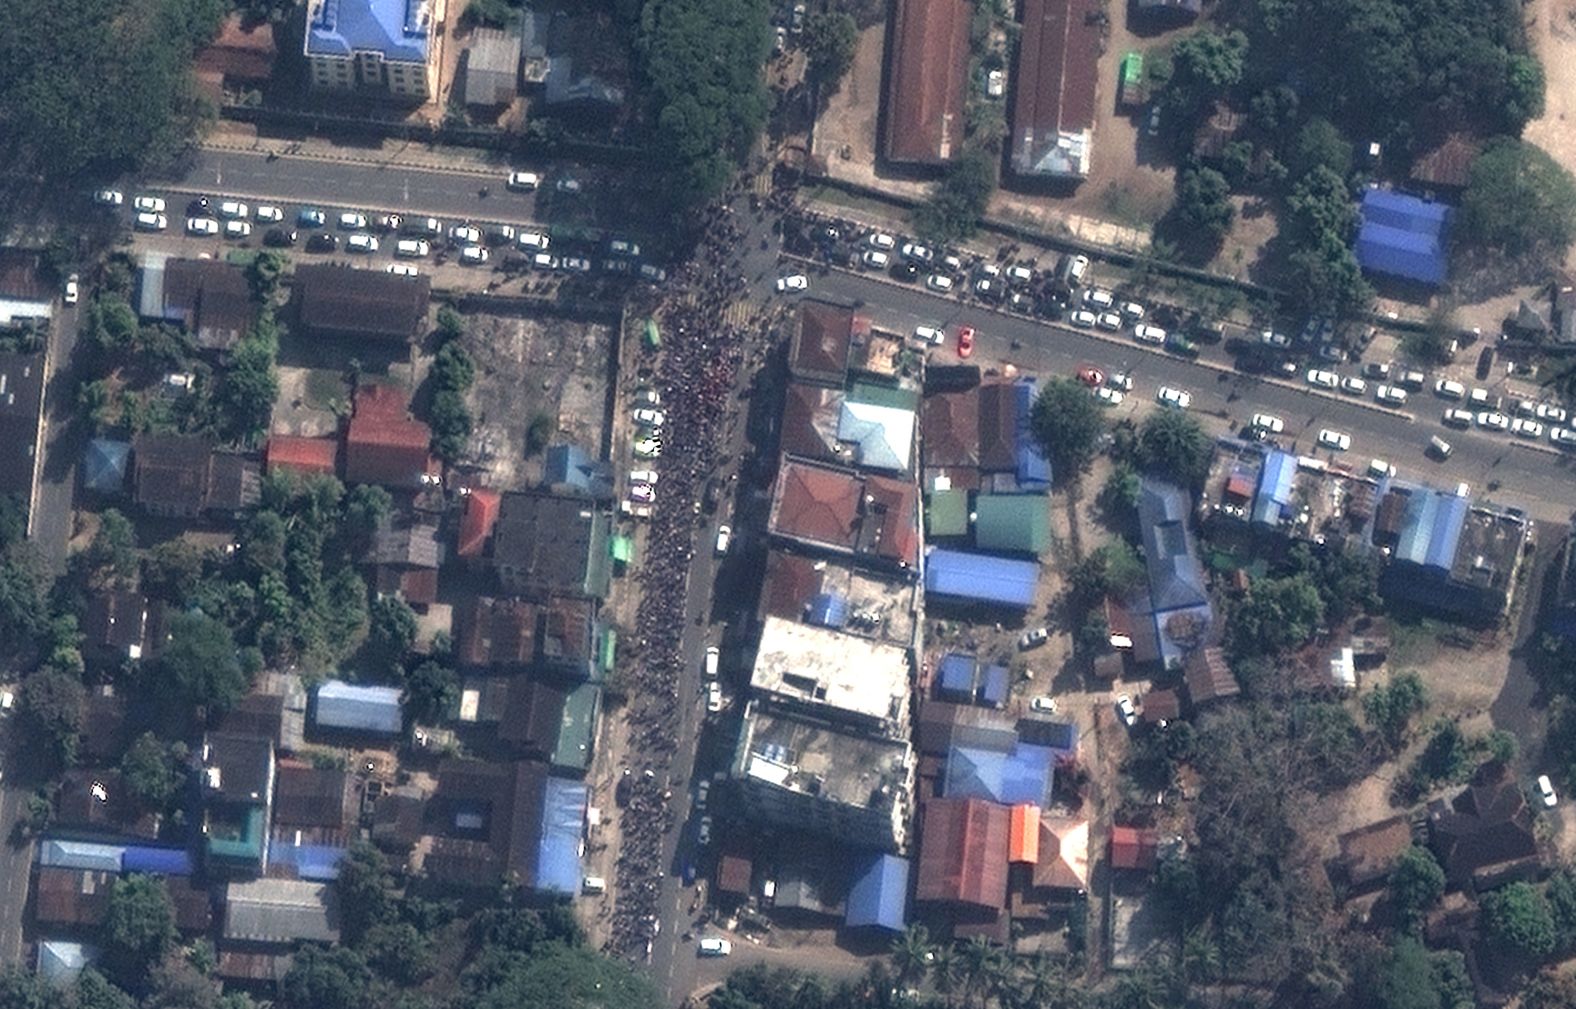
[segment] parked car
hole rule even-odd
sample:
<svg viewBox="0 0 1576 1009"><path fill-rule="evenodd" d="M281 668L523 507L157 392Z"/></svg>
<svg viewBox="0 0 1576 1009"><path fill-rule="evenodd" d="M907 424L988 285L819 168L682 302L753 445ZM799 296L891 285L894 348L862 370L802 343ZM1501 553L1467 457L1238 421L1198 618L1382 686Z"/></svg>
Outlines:
<svg viewBox="0 0 1576 1009"><path fill-rule="evenodd" d="M358 233L347 236L345 248L347 252L352 252L369 254L377 252L379 245L377 237L364 233Z"/></svg>
<svg viewBox="0 0 1576 1009"><path fill-rule="evenodd" d="M731 544L732 531L730 525L725 523L719 525L715 540L715 553L719 556L723 556L727 554Z"/></svg>
<svg viewBox="0 0 1576 1009"><path fill-rule="evenodd" d="M338 239L336 235L329 233L316 233L309 237L306 246L308 252L320 253L333 252L338 248Z"/></svg>
<svg viewBox="0 0 1576 1009"><path fill-rule="evenodd" d="M1353 376L1345 376L1340 383L1340 391L1348 395L1359 396L1365 395L1367 387L1366 380Z"/></svg>
<svg viewBox="0 0 1576 1009"><path fill-rule="evenodd" d="M1263 413L1255 413L1252 417L1251 426L1256 429L1271 434L1280 434L1284 432L1285 426L1283 419L1277 416Z"/></svg>
<svg viewBox="0 0 1576 1009"><path fill-rule="evenodd" d="M550 237L544 233L532 231L520 231L516 237L516 244L523 249L539 251L546 251L550 246Z"/></svg>
<svg viewBox="0 0 1576 1009"><path fill-rule="evenodd" d="M298 210L297 219L298 227L319 228L326 226L326 216L323 210L309 207Z"/></svg>
<svg viewBox="0 0 1576 1009"><path fill-rule="evenodd" d="M1020 651L1028 650L1039 647L1048 641L1049 633L1048 628L1042 626L1028 630L1021 636L1018 642L1018 647Z"/></svg>
<svg viewBox="0 0 1576 1009"><path fill-rule="evenodd" d="M1562 424L1567 420L1567 411L1562 407L1547 403L1538 405L1535 411L1535 415L1538 419L1549 423Z"/></svg>
<svg viewBox="0 0 1576 1009"><path fill-rule="evenodd" d="M1542 805L1546 808L1552 808L1557 805L1558 799L1557 794L1548 775L1544 774L1538 777L1535 784L1537 793Z"/></svg>
<svg viewBox="0 0 1576 1009"><path fill-rule="evenodd" d="M1094 390L1094 396L1101 405L1114 407L1119 405L1125 400L1126 394L1118 389L1107 386Z"/></svg>
<svg viewBox="0 0 1576 1009"><path fill-rule="evenodd" d="M1092 308L1108 309L1114 305L1114 297L1110 292L1100 289L1090 289L1084 293L1083 298L1084 304Z"/></svg>
<svg viewBox="0 0 1576 1009"><path fill-rule="evenodd" d="M1057 711L1057 705L1055 700L1051 697L1042 695L1031 698L1030 703L1030 708L1031 712L1050 715L1054 715Z"/></svg>
<svg viewBox="0 0 1576 1009"><path fill-rule="evenodd" d="M283 210L279 207L267 205L259 205L254 212L254 218L261 223L278 223L283 221L284 217Z"/></svg>
<svg viewBox="0 0 1576 1009"><path fill-rule="evenodd" d="M634 483L629 486L628 495L632 501L649 504L654 502L655 490L651 485L642 483Z"/></svg>
<svg viewBox="0 0 1576 1009"><path fill-rule="evenodd" d="M1291 342L1287 335L1268 329L1261 332L1261 342L1265 345L1282 349L1289 347Z"/></svg>
<svg viewBox="0 0 1576 1009"><path fill-rule="evenodd" d="M639 426L649 428L659 428L665 423L665 415L662 411L647 407L642 407L633 410L633 420Z"/></svg>
<svg viewBox="0 0 1576 1009"><path fill-rule="evenodd" d="M233 239L244 239L250 237L254 226L248 221L236 219L226 220L224 227L224 233L226 237Z"/></svg>
<svg viewBox="0 0 1576 1009"><path fill-rule="evenodd" d="M1097 327L1114 332L1120 330L1122 326L1122 320L1120 314L1113 311L1107 311L1097 315Z"/></svg>
<svg viewBox="0 0 1576 1009"><path fill-rule="evenodd" d="M1159 386L1156 395L1157 401L1163 406L1173 407L1177 409L1187 409L1191 404L1191 393L1186 391L1167 386Z"/></svg>
<svg viewBox="0 0 1576 1009"><path fill-rule="evenodd" d="M124 199L122 192L112 189L102 189L95 192L93 198L96 204L107 207L118 207L123 205Z"/></svg>
<svg viewBox="0 0 1576 1009"><path fill-rule="evenodd" d="M356 212L342 212L338 218L338 225L341 230L354 231L361 231L367 228L367 220L364 214Z"/></svg>
<svg viewBox="0 0 1576 1009"><path fill-rule="evenodd" d="M1552 427L1549 432L1549 439L1551 443L1560 448L1576 448L1576 431L1563 427Z"/></svg>
<svg viewBox="0 0 1576 1009"><path fill-rule="evenodd" d="M1133 334L1135 339L1143 343L1154 345L1164 345L1168 336L1165 330L1159 327L1139 322L1134 328Z"/></svg>
<svg viewBox="0 0 1576 1009"><path fill-rule="evenodd" d="M871 249L864 252L862 260L866 268L874 270L885 270L891 265L891 258L887 252L876 249Z"/></svg>
<svg viewBox="0 0 1576 1009"><path fill-rule="evenodd" d="M1384 460L1379 458L1375 458L1370 461L1368 473L1376 479L1382 479L1386 477L1395 477L1398 468Z"/></svg>
<svg viewBox="0 0 1576 1009"><path fill-rule="evenodd" d="M1442 398L1457 400L1463 399L1466 395L1466 389L1462 383L1453 380L1441 379L1435 382L1434 390L1436 395Z"/></svg>
<svg viewBox="0 0 1576 1009"><path fill-rule="evenodd" d="M1137 723L1137 713L1134 703L1128 694L1120 694L1115 702L1115 708L1118 716L1125 726L1131 728Z"/></svg>
<svg viewBox="0 0 1576 1009"><path fill-rule="evenodd" d="M68 277L64 285L63 292L63 302L68 305L75 304L79 301L79 275L76 273L72 273Z"/></svg>
<svg viewBox="0 0 1576 1009"><path fill-rule="evenodd" d="M915 328L914 333L915 338L927 344L939 346L945 343L945 332L938 327L922 325Z"/></svg>
<svg viewBox="0 0 1576 1009"><path fill-rule="evenodd" d="M706 686L707 701L706 706L707 712L713 714L721 712L724 706L724 700L721 685L715 681L711 681Z"/></svg>
<svg viewBox="0 0 1576 1009"><path fill-rule="evenodd" d="M1409 393L1398 386L1386 384L1381 384L1376 387L1375 394L1376 401L1383 404L1397 406L1405 405Z"/></svg>
<svg viewBox="0 0 1576 1009"><path fill-rule="evenodd" d="M975 331L973 326L958 326L957 337L957 352L959 357L964 358L970 357L974 349Z"/></svg>
<svg viewBox="0 0 1576 1009"><path fill-rule="evenodd" d="M1130 373L1124 372L1109 375L1108 383L1111 387L1125 392L1129 392L1133 391L1134 385L1134 381Z"/></svg>
<svg viewBox="0 0 1576 1009"><path fill-rule="evenodd" d="M1543 437L1544 427L1542 423L1535 420L1524 418L1517 418L1511 422L1511 433L1515 436L1530 440L1538 440Z"/></svg>
<svg viewBox="0 0 1576 1009"><path fill-rule="evenodd" d="M936 273L928 276L925 283L927 287L934 292L943 293L950 292L955 284L952 277L944 274Z"/></svg>
<svg viewBox="0 0 1576 1009"><path fill-rule="evenodd" d="M1508 430L1510 423L1509 418L1497 411L1487 410L1477 413L1474 419L1478 427L1502 432Z"/></svg>
<svg viewBox="0 0 1576 1009"><path fill-rule="evenodd" d="M466 224L458 224L450 228L448 235L450 242L455 245L465 245L474 246L481 244L482 238L480 230L473 226Z"/></svg>
<svg viewBox="0 0 1576 1009"><path fill-rule="evenodd" d="M487 263L490 258L490 251L481 245L467 245L460 251L460 260L463 265L481 265Z"/></svg>
<svg viewBox="0 0 1576 1009"><path fill-rule="evenodd" d="M808 278L803 274L793 274L777 278L776 289L778 293L795 292L807 291L809 284Z"/></svg>
<svg viewBox="0 0 1576 1009"><path fill-rule="evenodd" d="M430 244L424 239L398 239L393 253L398 257L413 258L421 258L430 255Z"/></svg>
<svg viewBox="0 0 1576 1009"><path fill-rule="evenodd" d="M229 200L220 202L218 214L221 218L230 219L243 219L249 216L249 208L244 202Z"/></svg>
<svg viewBox="0 0 1576 1009"><path fill-rule="evenodd" d="M205 237L215 236L219 233L220 227L218 221L209 217L193 217L186 220L186 232L190 235Z"/></svg>
<svg viewBox="0 0 1576 1009"><path fill-rule="evenodd" d="M386 268L386 272L395 275L406 277L415 277L419 275L419 271L415 266L405 263L391 263Z"/></svg>
<svg viewBox="0 0 1576 1009"><path fill-rule="evenodd" d="M1364 364L1363 371L1364 376L1371 379L1380 380L1386 380L1390 378L1391 367L1390 363L1374 362Z"/></svg>
<svg viewBox="0 0 1576 1009"><path fill-rule="evenodd" d="M1333 451L1345 451L1350 449L1353 440L1349 434L1332 429L1321 429L1318 434L1317 439L1320 446Z"/></svg>
<svg viewBox="0 0 1576 1009"><path fill-rule="evenodd" d="M933 250L919 243L909 242L903 244L899 251L904 258L917 263L930 263L934 257Z"/></svg>
<svg viewBox="0 0 1576 1009"><path fill-rule="evenodd" d="M1137 322L1141 320L1145 317L1146 311L1144 306L1138 303L1129 301L1124 303L1120 306L1120 310L1125 319L1132 322Z"/></svg>
<svg viewBox="0 0 1576 1009"><path fill-rule="evenodd" d="M135 198L133 202L134 211L143 213L164 213L166 209L166 204L163 198L142 195Z"/></svg>
<svg viewBox="0 0 1576 1009"><path fill-rule="evenodd" d="M1068 317L1069 321L1072 325L1084 328L1091 328L1095 326L1097 321L1097 317L1093 312L1081 309L1074 312Z"/></svg>
<svg viewBox="0 0 1576 1009"><path fill-rule="evenodd" d="M731 943L726 939L714 937L707 937L699 940L698 947L698 955L710 957L721 957L728 956L731 952ZM802 4L798 9L802 9Z"/></svg>
<svg viewBox="0 0 1576 1009"><path fill-rule="evenodd" d="M1469 428L1473 424L1474 416L1470 411L1460 408L1448 408L1442 413L1441 422L1446 426L1458 428Z"/></svg>
<svg viewBox="0 0 1576 1009"><path fill-rule="evenodd" d="M1339 376L1331 371L1316 368L1307 370L1306 377L1307 383L1316 387L1331 390L1338 389L1340 381Z"/></svg>
<svg viewBox="0 0 1576 1009"><path fill-rule="evenodd" d="M705 649L702 671L704 676L709 679L718 678L720 665L720 648L715 645L710 645ZM703 801L699 800L699 795L697 806L703 805Z"/></svg>

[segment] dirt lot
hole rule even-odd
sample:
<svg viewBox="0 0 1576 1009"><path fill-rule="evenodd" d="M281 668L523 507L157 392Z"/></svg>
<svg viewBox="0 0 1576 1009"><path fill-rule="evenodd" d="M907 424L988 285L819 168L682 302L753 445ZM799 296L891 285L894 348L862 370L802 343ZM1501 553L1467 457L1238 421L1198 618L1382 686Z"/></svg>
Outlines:
<svg viewBox="0 0 1576 1009"><path fill-rule="evenodd" d="M491 486L516 489L541 478L541 455L526 459L526 431L533 418L541 414L552 420L552 441L565 440L581 446L594 456L600 454L603 441L609 360L613 339L612 326L556 318L468 315L465 346L476 362L476 382L467 399L475 422L467 457L489 470Z"/></svg>
<svg viewBox="0 0 1576 1009"><path fill-rule="evenodd" d="M340 416L349 414L350 388L343 374L331 369L290 366L280 366L279 371L279 393L275 403L271 426L274 433L311 437L332 436L337 432Z"/></svg>
<svg viewBox="0 0 1576 1009"><path fill-rule="evenodd" d="M1568 170L1576 172L1576 132L1571 127L1576 124L1576 0L1531 0L1526 7L1527 27L1530 43L1542 64L1546 79L1544 116L1528 124L1524 133L1525 138L1537 144Z"/></svg>

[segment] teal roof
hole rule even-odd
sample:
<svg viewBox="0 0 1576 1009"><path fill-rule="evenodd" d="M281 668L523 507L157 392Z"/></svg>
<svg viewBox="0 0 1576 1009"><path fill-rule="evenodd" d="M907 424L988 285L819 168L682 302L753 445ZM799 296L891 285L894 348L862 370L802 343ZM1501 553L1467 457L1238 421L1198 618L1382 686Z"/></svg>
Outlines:
<svg viewBox="0 0 1576 1009"><path fill-rule="evenodd" d="M979 495L975 502L975 545L984 551L1040 555L1050 547L1050 503L1047 495Z"/></svg>
<svg viewBox="0 0 1576 1009"><path fill-rule="evenodd" d="M589 768L594 752L597 714L600 708L601 688L593 683L586 683L569 692L565 699L559 732L550 763L556 769L584 772Z"/></svg>
<svg viewBox="0 0 1576 1009"><path fill-rule="evenodd" d="M968 530L968 492L962 489L954 488L929 492L926 503L925 514L928 534L933 537L964 536Z"/></svg>

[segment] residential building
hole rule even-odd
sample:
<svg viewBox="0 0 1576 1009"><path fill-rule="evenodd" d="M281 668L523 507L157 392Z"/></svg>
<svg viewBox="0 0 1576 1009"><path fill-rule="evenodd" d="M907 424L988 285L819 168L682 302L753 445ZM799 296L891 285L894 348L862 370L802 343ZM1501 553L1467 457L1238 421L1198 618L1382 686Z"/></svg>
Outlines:
<svg viewBox="0 0 1576 1009"><path fill-rule="evenodd" d="M1039 568L1035 562L932 547L927 554L925 566L925 586L927 597L959 605L1024 610L1033 604L1039 579Z"/></svg>
<svg viewBox="0 0 1576 1009"><path fill-rule="evenodd" d="M867 339L871 331L871 319L850 305L810 297L800 304L797 325L789 347L789 372L798 381L842 389L847 382L850 351L856 338Z"/></svg>
<svg viewBox="0 0 1576 1009"><path fill-rule="evenodd" d="M116 664L141 659L150 642L150 626L158 620L150 621L150 602L144 595L128 590L104 590L91 596L82 621L83 655L90 660Z"/></svg>
<svg viewBox="0 0 1576 1009"><path fill-rule="evenodd" d="M330 885L322 882L282 879L261 879L243 883L231 882L225 886L223 902L225 910L222 936L225 941L272 946L291 946L300 942L336 943L340 935L337 902Z"/></svg>
<svg viewBox="0 0 1576 1009"><path fill-rule="evenodd" d="M1038 558L1051 546L1050 497L1042 494L979 494L974 501L974 545L981 551Z"/></svg>
<svg viewBox="0 0 1576 1009"><path fill-rule="evenodd" d="M1448 235L1453 215L1452 207L1413 196L1371 187L1365 192L1360 209L1361 224L1355 247L1356 258L1365 271L1436 287L1444 283L1448 273Z"/></svg>
<svg viewBox="0 0 1576 1009"><path fill-rule="evenodd" d="M1112 869L1148 872L1154 870L1158 859L1159 835L1155 829L1116 825L1112 829L1109 845L1109 864Z"/></svg>
<svg viewBox="0 0 1576 1009"><path fill-rule="evenodd" d="M353 803L347 772L341 768L316 767L296 762L283 762L278 766L273 817L275 828L325 831L342 835L347 825L354 822Z"/></svg>
<svg viewBox="0 0 1576 1009"><path fill-rule="evenodd" d="M424 808L422 832L431 839L421 861L425 872L441 882L468 887L493 887L501 877L529 888L564 893L578 893L581 879L579 853L589 796L583 784L549 776L544 765L525 761L503 764L466 760L445 760L438 768L436 789Z"/></svg>
<svg viewBox="0 0 1576 1009"><path fill-rule="evenodd" d="M538 647L537 666L543 673L569 681L586 681L594 675L597 658L597 645L601 633L596 618L596 605L591 599L554 595L543 605L541 630L537 638Z"/></svg>
<svg viewBox="0 0 1576 1009"><path fill-rule="evenodd" d="M443 554L437 525L424 521L385 521L374 534L372 543L364 560L371 568L370 587L380 596L397 596L416 609L423 610L437 601L438 571Z"/></svg>
<svg viewBox="0 0 1576 1009"><path fill-rule="evenodd" d="M144 319L170 323L188 332L201 350L229 351L246 335L253 323L256 313L245 271L239 266L222 260L173 258L163 253L149 252L144 255L139 280L139 315Z"/></svg>
<svg viewBox="0 0 1576 1009"><path fill-rule="evenodd" d="M37 250L0 246L0 329L6 329L48 324L52 318L57 294L55 286L49 279L43 264L42 253Z"/></svg>
<svg viewBox="0 0 1576 1009"><path fill-rule="evenodd" d="M1142 480L1138 510L1149 584L1149 606L1163 662L1168 666L1179 666L1188 652L1200 646L1213 617L1204 583L1203 569L1187 522L1192 509L1187 491L1147 477Z"/></svg>
<svg viewBox="0 0 1576 1009"><path fill-rule="evenodd" d="M530 676L517 674L466 677L462 688L458 718L461 723L491 726L497 740L516 755L545 761L557 746L569 691L566 687Z"/></svg>
<svg viewBox="0 0 1576 1009"><path fill-rule="evenodd" d="M1098 62L1103 46L1103 8L1094 0L1025 0L1022 9L1022 31L1015 77L1015 97L1010 137L1010 161L1012 170L1019 175L1079 180L1089 176L1099 79Z"/></svg>
<svg viewBox="0 0 1576 1009"><path fill-rule="evenodd" d="M327 680L316 689L312 724L320 730L361 735L396 736L403 731L403 715L400 703L400 690L395 687L356 685L337 680Z"/></svg>
<svg viewBox="0 0 1576 1009"><path fill-rule="evenodd" d="M1207 647L1193 650L1188 654L1184 664L1184 679L1190 700L1194 707L1203 707L1216 701L1236 696L1240 693L1240 686L1219 648Z"/></svg>
<svg viewBox="0 0 1576 1009"><path fill-rule="evenodd" d="M17 354L0 352L0 495L15 495L29 509L28 530L32 528L32 506L41 458L42 413L46 367L43 354Z"/></svg>
<svg viewBox="0 0 1576 1009"><path fill-rule="evenodd" d="M966 128L964 112L969 62L969 28L972 8L962 0L898 0L888 33L891 49L884 110L883 151L886 160L900 164L940 165L960 155Z"/></svg>
<svg viewBox="0 0 1576 1009"><path fill-rule="evenodd" d="M596 459L576 445L566 444L548 445L544 458L543 485L555 494L590 497L600 501L614 498L614 472L610 463Z"/></svg>
<svg viewBox="0 0 1576 1009"><path fill-rule="evenodd" d="M1397 815L1338 836L1339 854L1332 865L1333 873L1346 886L1348 893L1355 894L1377 889L1387 880L1396 860L1413 844L1413 832L1408 818Z"/></svg>
<svg viewBox="0 0 1576 1009"><path fill-rule="evenodd" d="M50 867L40 867L33 881L34 922L48 928L92 928L102 925L107 914L109 894L117 876L107 871Z"/></svg>
<svg viewBox="0 0 1576 1009"><path fill-rule="evenodd" d="M1005 935L1011 813L1008 807L974 798L936 798L925 803L921 815L918 859L914 899L921 905L934 904L952 921L955 931L960 926L971 933Z"/></svg>
<svg viewBox="0 0 1576 1009"><path fill-rule="evenodd" d="M303 46L311 86L322 89L366 91L423 102L435 94L437 45L434 39L434 20L430 0L311 0Z"/></svg>
<svg viewBox="0 0 1576 1009"><path fill-rule="evenodd" d="M321 437L307 437L275 434L270 437L265 452L265 468L268 473L285 472L301 477L314 476L336 476L338 472L339 456L339 443L337 439Z"/></svg>
<svg viewBox="0 0 1576 1009"><path fill-rule="evenodd" d="M844 468L785 456L780 464L768 524L769 531L779 538L834 553L849 555L874 566L907 571L917 566L919 549L918 492L911 482L885 476L861 474Z"/></svg>
<svg viewBox="0 0 1576 1009"><path fill-rule="evenodd" d="M754 695L772 700L773 704L888 738L907 739L910 720L910 662L905 649L881 642L842 634L827 628L767 616L763 626L750 681Z"/></svg>
<svg viewBox="0 0 1576 1009"><path fill-rule="evenodd" d="M522 51L521 36L514 31L490 28L478 28L472 32L465 56L464 101L467 106L482 108L496 108L510 104L517 95Z"/></svg>
<svg viewBox="0 0 1576 1009"><path fill-rule="evenodd" d="M250 87L264 84L271 78L278 54L274 26L271 21L248 21L238 12L228 14L221 24L218 35L197 53L193 70L209 96L222 95L224 85Z"/></svg>
<svg viewBox="0 0 1576 1009"><path fill-rule="evenodd" d="M611 576L610 537L611 516L600 506L588 500L528 491L503 494L492 534L492 564L502 587L512 594L536 598L561 595L601 599L606 596Z"/></svg>
<svg viewBox="0 0 1576 1009"><path fill-rule="evenodd" d="M521 671L534 664L537 654L536 638L541 612L536 604L523 600L477 596L462 605L458 614L458 630L455 643L455 657L462 666L490 668L511 672Z"/></svg>
<svg viewBox="0 0 1576 1009"><path fill-rule="evenodd" d="M1469 787L1448 804L1442 799L1433 800L1428 807L1429 845L1444 870L1450 888L1487 885L1535 867L1539 863L1538 846L1533 829L1533 816L1521 787L1508 767L1494 760L1480 768Z"/></svg>
<svg viewBox="0 0 1576 1009"><path fill-rule="evenodd" d="M855 870L854 879L847 896L843 927L853 929L877 928L893 933L903 931L907 918L907 907L911 861L893 854L883 853L869 856Z"/></svg>
<svg viewBox="0 0 1576 1009"><path fill-rule="evenodd" d="M427 486L436 480L437 465L430 453L431 432L429 426L409 416L409 392L391 384L364 382L357 386L354 397L354 412L346 428L345 478L348 483L373 483L395 488L413 490Z"/></svg>
<svg viewBox="0 0 1576 1009"><path fill-rule="evenodd" d="M499 492L483 488L475 488L466 493L456 540L456 555L464 560L473 564L484 561L503 498Z"/></svg>
<svg viewBox="0 0 1576 1009"><path fill-rule="evenodd" d="M36 959L36 973L42 979L60 987L72 985L84 969L94 964L100 958L100 950L94 945L61 940L43 940L38 943Z"/></svg>
<svg viewBox="0 0 1576 1009"><path fill-rule="evenodd" d="M1423 149L1414 159L1410 176L1412 183L1426 191L1455 194L1464 189L1469 180L1471 167L1481 150L1482 144L1474 135L1462 131L1451 131L1430 146Z"/></svg>
<svg viewBox="0 0 1576 1009"><path fill-rule="evenodd" d="M404 344L421 335L426 322L431 280L424 274L415 278L392 275L381 270L359 269L334 264L310 264L297 267L292 287L298 322L305 334L326 339L360 340ZM326 4L336 0L320 0Z"/></svg>
<svg viewBox="0 0 1576 1009"><path fill-rule="evenodd" d="M206 736L201 753L202 771L202 827L206 848L206 864L211 873L261 875L268 865L267 828L270 820L276 776L275 752L271 739L211 732Z"/></svg>
<svg viewBox="0 0 1576 1009"><path fill-rule="evenodd" d="M79 479L83 488L88 491L106 495L118 495L124 491L129 468L131 448L130 442L116 439L98 438L90 441L85 449L79 471Z"/></svg>
<svg viewBox="0 0 1576 1009"><path fill-rule="evenodd" d="M1012 806L1009 845L1009 892L1008 909L1014 920L1048 919L1054 909L1067 907L1073 899L1088 892L1090 877L1090 823L1085 818L1042 815L1039 808L1031 805Z"/></svg>
<svg viewBox="0 0 1576 1009"><path fill-rule="evenodd" d="M1026 804L1041 808L1049 805L1053 786L1055 755L1050 748L1015 740L1009 748L982 744L967 745L956 743L948 750L942 794L948 798L974 798L1010 806Z"/></svg>
<svg viewBox="0 0 1576 1009"><path fill-rule="evenodd" d="M147 513L164 517L195 518L206 513L235 514L256 504L260 497L261 472L256 462L241 455L218 451L212 442L202 437L181 435L138 434L132 442L133 499Z"/></svg>
<svg viewBox="0 0 1576 1009"><path fill-rule="evenodd" d="M834 559L815 558L779 549L768 550L756 618L760 625L771 615L796 623L808 623L834 629L846 634L873 638L906 648L914 645L917 628L918 588L913 582L883 576Z"/></svg>
<svg viewBox="0 0 1576 1009"><path fill-rule="evenodd" d="M1522 513L1471 504L1470 500L1457 494L1393 482L1381 500L1374 523L1373 540L1390 558L1380 577L1380 592L1388 599L1468 623L1491 624L1505 615L1516 591L1518 573L1531 537L1531 526Z"/></svg>
<svg viewBox="0 0 1576 1009"><path fill-rule="evenodd" d="M55 801L55 814L50 825L50 836L72 839L131 843L155 841L159 838L162 818L158 813L146 810L133 798L118 770L108 768L92 769L73 768L63 774Z"/></svg>

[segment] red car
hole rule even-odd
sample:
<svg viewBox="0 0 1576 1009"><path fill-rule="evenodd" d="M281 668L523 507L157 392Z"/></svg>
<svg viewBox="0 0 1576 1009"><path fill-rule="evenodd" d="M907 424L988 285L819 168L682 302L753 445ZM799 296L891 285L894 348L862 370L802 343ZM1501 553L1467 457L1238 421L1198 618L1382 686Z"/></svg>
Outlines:
<svg viewBox="0 0 1576 1009"><path fill-rule="evenodd" d="M964 358L971 356L974 345L975 329L970 326L960 326L958 330L958 346L957 350L959 357Z"/></svg>
<svg viewBox="0 0 1576 1009"><path fill-rule="evenodd" d="M1089 387L1096 388L1104 384L1106 375L1099 369L1085 364L1077 373L1077 377L1080 382Z"/></svg>

